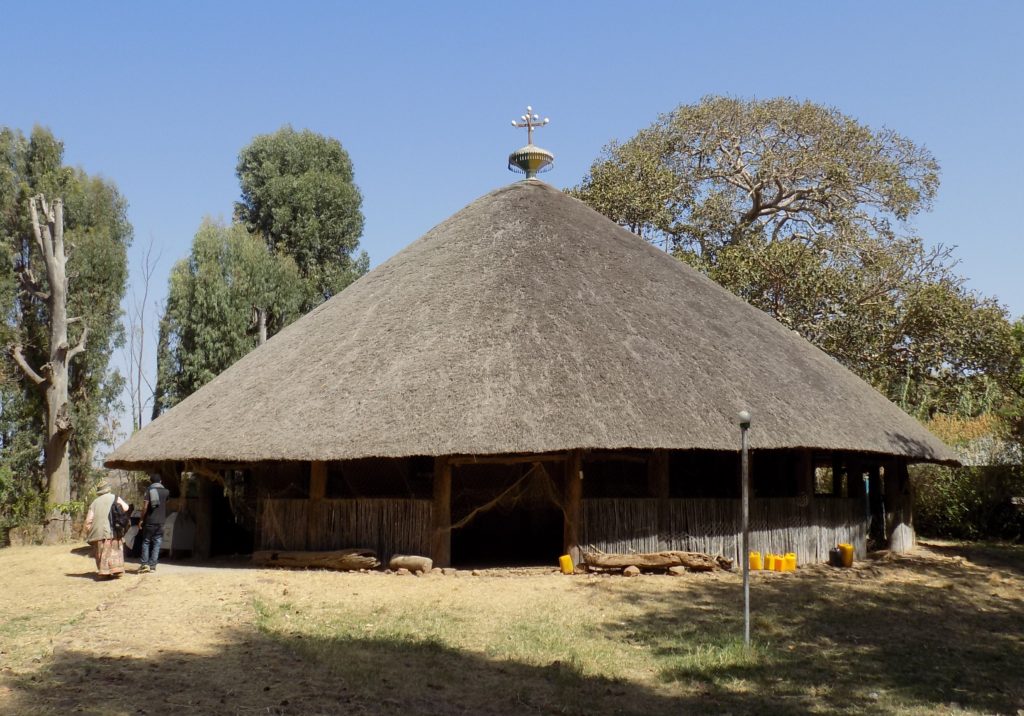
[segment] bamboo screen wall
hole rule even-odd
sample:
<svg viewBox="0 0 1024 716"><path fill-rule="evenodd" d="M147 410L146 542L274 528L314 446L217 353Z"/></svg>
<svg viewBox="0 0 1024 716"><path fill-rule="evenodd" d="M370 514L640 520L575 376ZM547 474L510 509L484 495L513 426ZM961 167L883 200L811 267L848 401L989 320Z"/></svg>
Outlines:
<svg viewBox="0 0 1024 716"><path fill-rule="evenodd" d="M396 553L430 554L432 523L432 501L411 499L265 499L261 501L257 545L264 550L327 550L354 547L374 548L383 563ZM740 559L740 501L732 499L673 499L664 504L662 519L664 527L659 531L658 499L614 499L583 499L582 550L610 553L654 552L666 549L697 551ZM866 529L864 500L828 498L801 502L799 497L750 500L751 550L777 553L796 552L800 564L827 561L829 549L841 542L853 543L858 557L865 557Z"/></svg>
<svg viewBox="0 0 1024 716"><path fill-rule="evenodd" d="M659 536L658 499L583 499L582 550L615 553L655 552L668 549L701 552L733 558L740 564L741 532L741 502L734 499L670 499L662 512L663 527ZM800 564L827 561L829 549L840 543L853 543L858 557L864 558L866 550L866 522L864 501L859 499L827 499L774 498L750 500L750 549L754 551L780 553L795 552Z"/></svg>
<svg viewBox="0 0 1024 716"><path fill-rule="evenodd" d="M353 547L367 547L375 550L379 559L385 564L394 553L430 555L430 539L432 527L432 502L428 500L404 499L369 499L265 499L261 501L257 542L261 550L329 550Z"/></svg>

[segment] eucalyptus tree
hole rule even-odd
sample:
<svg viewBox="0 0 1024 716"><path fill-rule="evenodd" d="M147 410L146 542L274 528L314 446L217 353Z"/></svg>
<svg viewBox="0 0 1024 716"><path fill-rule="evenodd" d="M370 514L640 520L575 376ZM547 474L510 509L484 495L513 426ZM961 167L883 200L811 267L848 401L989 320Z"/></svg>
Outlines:
<svg viewBox="0 0 1024 716"><path fill-rule="evenodd" d="M8 379L2 384L2 450L0 458L21 483L17 493L24 497L36 491L47 493L49 541L66 536L72 499L90 486L92 474L92 454L101 436L101 423L116 401L121 378L109 368L110 351L124 339L118 319L127 279L126 253L132 234L126 215L126 203L112 183L63 165L63 145L48 130L36 128L28 139L16 130L0 129L0 239L10 267L0 285L4 307L3 339L8 351Z"/></svg>
<svg viewBox="0 0 1024 716"><path fill-rule="evenodd" d="M361 193L355 184L351 158L338 140L306 130L298 131L286 126L273 133L257 136L239 154L237 173L241 187L241 200L235 205L235 215L251 232L263 238L270 249L293 258L302 276L310 285L309 297L302 308L307 310L337 293L368 270L368 258L365 252L356 253L364 223Z"/></svg>
<svg viewBox="0 0 1024 716"><path fill-rule="evenodd" d="M154 416L171 407L293 319L336 294L368 270L367 253L357 252L364 221L361 209L362 196L354 183L352 161L339 141L307 130L297 131L287 125L276 132L255 137L239 154L237 169L242 198L235 206L236 225L225 227L206 222L196 236L189 259L176 265L170 277L170 292L159 335L157 388L154 403Z"/></svg>
<svg viewBox="0 0 1024 716"><path fill-rule="evenodd" d="M208 220L203 222L195 236L189 258L180 261L172 268L165 311L160 322L157 355L158 373L153 415L157 416L205 384L261 342L260 326L254 315L254 306L261 306L267 321L262 326L275 332L300 315L300 308L307 297L307 287L300 277L297 265L291 257L269 250L263 242L238 224L226 226Z"/></svg>
<svg viewBox="0 0 1024 716"><path fill-rule="evenodd" d="M1006 313L996 302L966 289L948 247L927 247L913 229L913 217L931 208L939 185L939 164L926 148L887 128L873 129L831 107L784 98L760 101L708 96L695 105L682 105L623 143L611 142L572 193L615 221L673 253L821 347L910 410L921 414L939 410L984 410L993 382L1005 379L1011 338Z"/></svg>

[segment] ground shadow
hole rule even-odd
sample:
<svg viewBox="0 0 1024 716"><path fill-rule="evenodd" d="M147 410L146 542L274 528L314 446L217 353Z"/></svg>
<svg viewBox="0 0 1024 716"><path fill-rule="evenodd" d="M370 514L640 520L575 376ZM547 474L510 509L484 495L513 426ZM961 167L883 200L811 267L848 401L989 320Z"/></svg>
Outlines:
<svg viewBox="0 0 1024 716"><path fill-rule="evenodd" d="M667 682L697 683L715 709L734 713L823 712L890 713L894 708L914 707L932 710L967 708L989 713L1017 713L1024 703L1024 610L1019 599L1000 598L963 587L985 577L948 562L898 560L885 568L911 570L921 579L911 582L888 580L884 589L856 589L862 579L876 579L875 567L840 577L823 568L791 578L754 579L751 596L755 658L728 659L730 645L737 645L742 631L742 599L737 584L709 580L699 600L685 602L664 593L621 597L643 607L641 617L607 625L608 637L625 638L654 651L664 664L659 677ZM712 658L697 653L703 648Z"/></svg>
<svg viewBox="0 0 1024 716"><path fill-rule="evenodd" d="M201 654L168 652L155 659L100 657L71 650L57 651L47 665L35 674L11 681L12 713L26 714L109 713L157 714L174 713L205 714L263 713L268 714L494 714L670 714L709 713L707 706L700 698L672 698L635 684L582 676L570 666L557 661L545 666L533 666L451 649L435 643L397 640L265 635L254 631L237 631L228 645L216 652Z"/></svg>
<svg viewBox="0 0 1024 716"><path fill-rule="evenodd" d="M1019 576L1024 577L1024 544L973 543L955 544L938 544L929 542L926 547L931 551L943 556L952 557L961 556L973 563L990 569L1007 570L1015 573Z"/></svg>
<svg viewBox="0 0 1024 716"><path fill-rule="evenodd" d="M66 572L64 576L69 577L87 579L91 581L102 582L113 581L117 579L121 579L122 577L101 576L95 570L91 571L78 573L72 572Z"/></svg>

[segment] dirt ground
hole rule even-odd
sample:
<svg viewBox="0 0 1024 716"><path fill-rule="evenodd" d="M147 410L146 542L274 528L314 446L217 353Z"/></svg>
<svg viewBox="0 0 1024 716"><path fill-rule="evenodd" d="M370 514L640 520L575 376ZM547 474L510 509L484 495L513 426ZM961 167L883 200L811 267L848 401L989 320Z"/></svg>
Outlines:
<svg viewBox="0 0 1024 716"><path fill-rule="evenodd" d="M136 575L134 566L119 580L98 581L85 548L27 547L0 549L0 714L223 714L730 713L1024 713L1024 548L933 544L906 558L880 555L847 571L812 565L791 575L755 574L753 588L755 649L748 653L736 640L742 625L738 574L564 577L544 568L422 576L253 569L243 562L163 563L156 574Z"/></svg>

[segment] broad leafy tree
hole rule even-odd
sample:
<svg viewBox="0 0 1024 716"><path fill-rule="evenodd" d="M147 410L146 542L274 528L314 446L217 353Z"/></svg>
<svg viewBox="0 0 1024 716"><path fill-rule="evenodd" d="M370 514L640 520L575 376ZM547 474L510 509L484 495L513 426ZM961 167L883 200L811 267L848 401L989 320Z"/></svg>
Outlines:
<svg viewBox="0 0 1024 716"><path fill-rule="evenodd" d="M1005 312L996 302L966 290L946 247L927 249L910 224L915 215L930 208L939 185L939 167L934 157L923 147L889 129L872 129L833 108L786 98L756 101L711 96L694 105L682 105L624 143L611 143L572 193L624 226L668 250L818 345L912 412L922 416L937 411L979 412L990 408L1008 374L1011 334Z"/></svg>
<svg viewBox="0 0 1024 716"><path fill-rule="evenodd" d="M273 133L258 136L240 152L237 169L242 195L235 208L236 217L253 233L264 238L271 249L293 258L302 276L310 285L310 296L304 307L305 311L337 293L367 270L369 260L364 252L356 253L363 228L362 197L354 182L352 162L339 141L307 130L297 131L287 126Z"/></svg>

